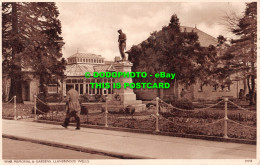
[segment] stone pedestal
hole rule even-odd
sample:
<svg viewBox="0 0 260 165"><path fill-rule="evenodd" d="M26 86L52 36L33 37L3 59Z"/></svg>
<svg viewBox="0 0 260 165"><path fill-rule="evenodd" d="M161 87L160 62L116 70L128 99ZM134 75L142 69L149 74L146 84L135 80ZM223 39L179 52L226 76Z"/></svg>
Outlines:
<svg viewBox="0 0 260 165"><path fill-rule="evenodd" d="M129 75L129 78L121 76L120 78L115 78L115 83L119 83L121 84L121 88L115 88L114 91L114 95L110 96L109 99L108 105L112 108L117 109L116 107L123 108L128 107L126 106L131 105L135 107L136 112L139 111L145 110L145 105L141 103L143 102L140 100L136 100L136 95L131 88L127 87L128 88L124 88L124 84L127 83L132 83L132 79ZM127 61L123 61L125 62L118 62L114 63L114 65L116 72L122 72L124 73L129 72L129 74L131 73L131 69L133 65L133 64ZM116 95L119 95L120 100L115 98Z"/></svg>

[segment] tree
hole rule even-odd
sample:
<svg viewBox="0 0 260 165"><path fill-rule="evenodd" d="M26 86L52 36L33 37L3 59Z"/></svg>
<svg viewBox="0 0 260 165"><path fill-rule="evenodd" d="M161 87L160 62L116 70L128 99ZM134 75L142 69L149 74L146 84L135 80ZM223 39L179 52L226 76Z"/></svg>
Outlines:
<svg viewBox="0 0 260 165"><path fill-rule="evenodd" d="M195 83L199 79L206 83L210 83L206 79L210 71L211 65L215 62L215 58L216 52L214 46L204 48L200 46L197 33L193 32L181 32L180 25L178 17L174 14L171 18L168 26L164 26L161 31L151 33L150 37L137 46L133 46L128 52L130 61L133 62L133 71L145 72L149 75L153 75L160 72L172 73L176 73L175 78L181 83L186 85L190 85ZM169 79L156 79L149 76L145 79L134 79L134 82L146 81L165 82L173 82Z"/></svg>
<svg viewBox="0 0 260 165"><path fill-rule="evenodd" d="M240 78L247 81L248 90L249 90L250 101L250 105L255 105L255 99L256 91L255 87L256 73L256 61L257 45L256 47L257 41L257 2L246 3L246 7L243 18L237 19L237 22L230 22L227 20L230 25L229 28L233 33L239 37L238 39L234 39L231 41L231 45L223 57L223 61L228 62L229 64L229 68L225 70L225 74L230 75L235 73L240 74Z"/></svg>
<svg viewBox="0 0 260 165"><path fill-rule="evenodd" d="M52 75L64 76L63 73L65 66L64 60L59 60L62 56L61 49L63 45L63 39L61 36L61 25L58 19L59 13L55 3L39 2L26 2L22 3L15 2L11 3L3 3L2 14L3 53L3 70L5 74L8 74L11 80L11 85L9 99L15 95L17 96L17 102L23 102L22 97L22 83L25 77L23 70L24 68L34 70L34 76L40 78L40 84L47 84Z"/></svg>

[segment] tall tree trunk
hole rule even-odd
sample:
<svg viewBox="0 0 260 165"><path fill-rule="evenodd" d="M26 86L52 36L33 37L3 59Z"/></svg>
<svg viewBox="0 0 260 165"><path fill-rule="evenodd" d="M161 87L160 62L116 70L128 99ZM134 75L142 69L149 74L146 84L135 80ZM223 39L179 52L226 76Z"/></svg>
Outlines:
<svg viewBox="0 0 260 165"><path fill-rule="evenodd" d="M16 96L16 101L19 103L23 103L22 92L22 82L21 63L21 59L18 55L19 51L18 31L18 18L17 7L17 3L11 3L12 5L12 32L15 37L12 44L12 61L13 73L9 73L11 74L11 82L9 98L10 99L14 96Z"/></svg>
<svg viewBox="0 0 260 165"><path fill-rule="evenodd" d="M256 95L255 90L255 79L253 75L251 77L251 88L250 101L250 105L255 105L255 93Z"/></svg>
<svg viewBox="0 0 260 165"><path fill-rule="evenodd" d="M247 92L246 79L243 79L244 90L243 97L244 97Z"/></svg>
<svg viewBox="0 0 260 165"><path fill-rule="evenodd" d="M255 90L255 76L253 75L251 75L251 90L250 94L251 92L250 97L250 105L255 105L255 93L256 95ZM254 62L251 63L251 69L253 73L255 71L254 66Z"/></svg>

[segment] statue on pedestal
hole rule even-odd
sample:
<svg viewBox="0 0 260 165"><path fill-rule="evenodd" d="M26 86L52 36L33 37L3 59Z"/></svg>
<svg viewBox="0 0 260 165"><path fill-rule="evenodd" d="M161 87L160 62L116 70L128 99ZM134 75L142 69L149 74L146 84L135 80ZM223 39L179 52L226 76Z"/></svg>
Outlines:
<svg viewBox="0 0 260 165"><path fill-rule="evenodd" d="M126 56L124 51L126 48L126 41L127 37L126 39L126 34L123 33L121 29L118 30L119 35L118 39L119 45L119 50L121 55L122 61L126 61Z"/></svg>

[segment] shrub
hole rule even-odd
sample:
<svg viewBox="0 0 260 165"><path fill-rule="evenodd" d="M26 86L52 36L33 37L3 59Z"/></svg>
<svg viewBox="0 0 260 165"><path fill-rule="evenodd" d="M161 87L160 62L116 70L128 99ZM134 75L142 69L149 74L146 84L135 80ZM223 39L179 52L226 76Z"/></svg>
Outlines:
<svg viewBox="0 0 260 165"><path fill-rule="evenodd" d="M130 115L134 114L135 111L135 107L131 106L133 105L128 105L125 109L125 113L128 114L132 114Z"/></svg>
<svg viewBox="0 0 260 165"><path fill-rule="evenodd" d="M120 108L119 110L119 114L124 114L125 112L123 108Z"/></svg>
<svg viewBox="0 0 260 165"><path fill-rule="evenodd" d="M148 108L152 106L156 106L156 104L154 103L147 103L146 106Z"/></svg>
<svg viewBox="0 0 260 165"><path fill-rule="evenodd" d="M80 98L82 102L105 102L105 96L99 95L95 94L97 95L93 95L83 94L85 95L81 95Z"/></svg>
<svg viewBox="0 0 260 165"><path fill-rule="evenodd" d="M48 94L46 100L48 102L61 102L63 99L63 95L59 93L55 93L51 94Z"/></svg>
<svg viewBox="0 0 260 165"><path fill-rule="evenodd" d="M80 114L83 115L87 115L88 114L88 110L85 106L81 106L81 109Z"/></svg>
<svg viewBox="0 0 260 165"><path fill-rule="evenodd" d="M82 95L81 94L80 98L82 102L89 102L88 95L86 94Z"/></svg>
<svg viewBox="0 0 260 165"><path fill-rule="evenodd" d="M102 106L101 111L102 113L105 112L105 107Z"/></svg>
<svg viewBox="0 0 260 165"><path fill-rule="evenodd" d="M43 93L41 93L37 95L37 97L38 99L37 98L36 105L37 109L41 110L39 111L37 111L35 112L38 114L44 114L42 113L43 112L46 113L50 111L50 107L48 105L44 104L45 103L47 103L47 99L45 97ZM34 106L32 109L32 115L34 112ZM41 101L38 100L39 98ZM43 101L44 103L42 103ZM42 111L41 113L40 111L41 111Z"/></svg>
<svg viewBox="0 0 260 165"><path fill-rule="evenodd" d="M104 95L100 95L99 99L97 100L100 102L105 102L106 100L106 96Z"/></svg>
<svg viewBox="0 0 260 165"><path fill-rule="evenodd" d="M190 110L193 110L194 109L194 105L193 104L189 99L185 98L182 98L174 102L172 102L172 105L178 108Z"/></svg>
<svg viewBox="0 0 260 165"><path fill-rule="evenodd" d="M172 95L167 95L163 96L162 100L163 100L167 103L176 102L176 97Z"/></svg>

